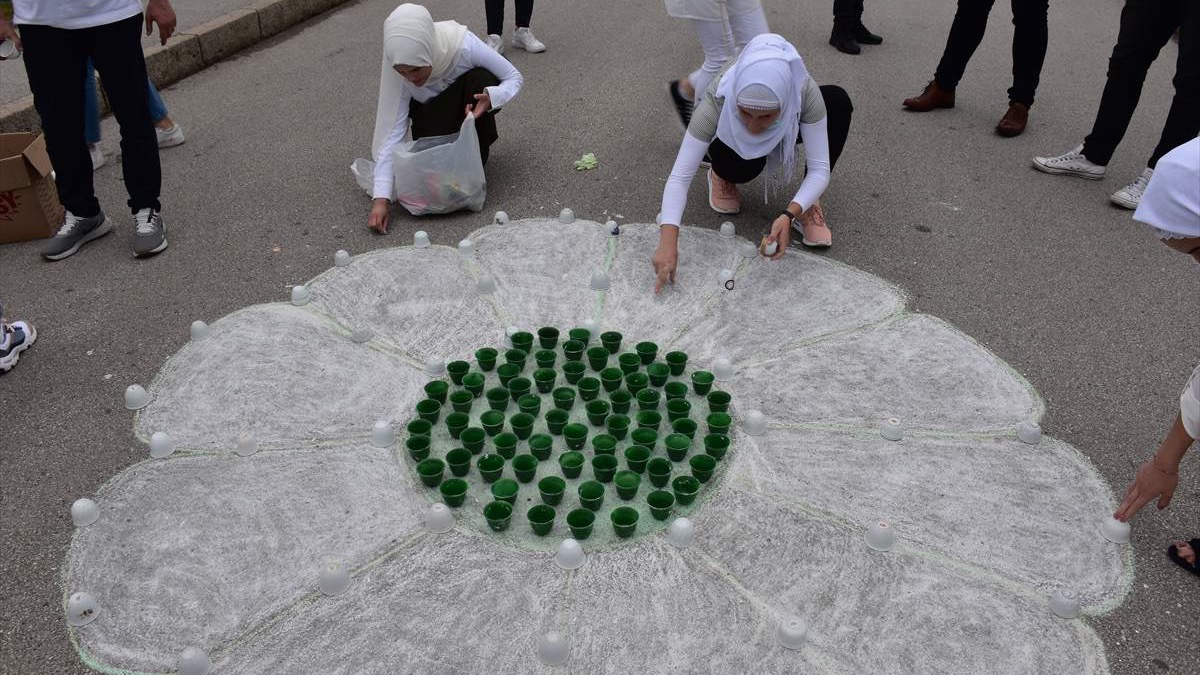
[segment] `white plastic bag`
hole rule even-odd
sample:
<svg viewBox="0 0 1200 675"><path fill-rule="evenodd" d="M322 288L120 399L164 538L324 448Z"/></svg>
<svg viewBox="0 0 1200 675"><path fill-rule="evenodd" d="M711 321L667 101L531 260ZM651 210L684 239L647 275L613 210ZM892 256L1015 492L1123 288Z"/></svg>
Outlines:
<svg viewBox="0 0 1200 675"><path fill-rule="evenodd" d="M394 151L394 184L396 200L413 215L446 213L466 209L477 212L482 210L486 196L486 182L480 152L474 115L467 115L458 133L444 136L428 137L404 143Z"/></svg>

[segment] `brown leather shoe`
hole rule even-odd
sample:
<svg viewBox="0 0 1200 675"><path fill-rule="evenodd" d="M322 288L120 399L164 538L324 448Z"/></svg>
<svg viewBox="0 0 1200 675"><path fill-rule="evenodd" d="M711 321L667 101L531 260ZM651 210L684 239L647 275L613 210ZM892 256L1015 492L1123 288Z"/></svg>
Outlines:
<svg viewBox="0 0 1200 675"><path fill-rule="evenodd" d="M1022 103L1010 102L1008 110L996 127L996 133L1004 137L1014 137L1020 135L1025 130L1028 120L1028 107Z"/></svg>
<svg viewBox="0 0 1200 675"><path fill-rule="evenodd" d="M926 112L940 108L955 108L955 94L953 90L948 90L941 87L936 80L931 80L924 90L921 95L904 100L903 107L915 112Z"/></svg>

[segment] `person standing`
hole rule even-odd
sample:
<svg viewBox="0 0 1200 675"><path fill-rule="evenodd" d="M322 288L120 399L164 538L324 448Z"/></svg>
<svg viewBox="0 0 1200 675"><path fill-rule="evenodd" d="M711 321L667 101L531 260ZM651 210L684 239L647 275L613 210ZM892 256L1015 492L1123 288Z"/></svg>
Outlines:
<svg viewBox="0 0 1200 675"><path fill-rule="evenodd" d="M1166 152L1195 137L1200 130L1200 3L1193 0L1127 0L1121 13L1119 35L1110 57L1106 83L1092 129L1082 145L1058 156L1033 158L1033 167L1039 171L1098 180L1104 177L1107 165L1127 130L1138 102L1148 70L1172 35L1178 31L1178 53L1174 80L1175 93L1157 145L1150 156L1146 168L1126 186L1110 195L1111 203L1130 209L1136 209L1159 160Z"/></svg>
<svg viewBox="0 0 1200 675"><path fill-rule="evenodd" d="M1012 47L1013 59L1013 82L1008 91L1009 108L996 127L996 132L1003 137L1014 137L1024 132L1028 122L1029 110L1033 103L1048 45L1048 0L1010 0L1015 29ZM914 112L926 112L940 108L953 108L955 104L955 90L965 71L968 62L982 40L994 0L959 0L945 49L934 76L922 93L903 102L905 108Z"/></svg>
<svg viewBox="0 0 1200 675"><path fill-rule="evenodd" d="M169 0L148 0L144 15L141 0L13 0L13 21L0 19L0 39L11 39L24 53L25 66L56 177L59 198L66 211L62 226L41 253L48 260L60 260L76 253L82 245L112 230L94 193L92 164L85 138L85 70L89 58L103 78L113 111L120 125L123 175L135 226L133 252L138 258L157 254L167 247L165 224L160 214L161 171L155 130L148 103L147 74L140 36L143 20L148 35L156 23L163 45L175 29L176 17Z"/></svg>
<svg viewBox="0 0 1200 675"><path fill-rule="evenodd" d="M93 169L98 169L106 163L107 159L99 146L101 138L99 100L95 75L93 66L88 62L85 90L85 140L87 141ZM186 139L182 128L170 118L166 105L153 82L148 80L148 103L155 128L157 144L160 149L178 146L184 143Z"/></svg>
<svg viewBox="0 0 1200 675"><path fill-rule="evenodd" d="M862 22L862 15L864 11L864 0L834 0L833 5L834 24L829 43L843 53L858 55L861 51L861 45L877 45L882 44L884 38L869 31Z"/></svg>
<svg viewBox="0 0 1200 675"><path fill-rule="evenodd" d="M512 40L512 45L531 53L540 53L546 50L546 45L536 38L530 29L534 0L514 0L516 13L514 34ZM503 54L505 49L502 37L503 33L505 6L505 0L485 0L485 7L487 27L487 37L486 44L498 53Z"/></svg>

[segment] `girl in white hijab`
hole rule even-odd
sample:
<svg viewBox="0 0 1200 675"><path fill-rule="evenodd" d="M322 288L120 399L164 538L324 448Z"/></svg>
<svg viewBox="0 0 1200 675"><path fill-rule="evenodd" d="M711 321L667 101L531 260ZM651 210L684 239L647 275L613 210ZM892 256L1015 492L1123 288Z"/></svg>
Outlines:
<svg viewBox="0 0 1200 675"><path fill-rule="evenodd" d="M499 138L493 112L511 101L520 90L524 79L514 66L455 21L434 22L428 10L421 5L403 4L396 8L385 21L379 95L372 149L374 161L374 201L368 225L380 233L387 233L389 208L393 195L393 149L407 137L416 138L456 133L468 112L475 115L482 160L486 164L491 144Z"/></svg>
<svg viewBox="0 0 1200 675"><path fill-rule="evenodd" d="M768 242L776 259L784 254L790 241L790 228L799 231L806 246L830 246L831 235L818 202L847 138L852 110L848 94L840 86L817 86L794 47L778 34L763 34L752 39L735 61L725 66L694 111L662 196L660 242L652 261L657 277L656 292L674 281L679 231L689 186L706 153L712 161L708 172L709 206L721 214L739 214L742 200L736 184L749 182L765 170L764 196L768 204L780 185L791 183L796 173L796 143L804 143L807 173L792 199L771 222Z"/></svg>

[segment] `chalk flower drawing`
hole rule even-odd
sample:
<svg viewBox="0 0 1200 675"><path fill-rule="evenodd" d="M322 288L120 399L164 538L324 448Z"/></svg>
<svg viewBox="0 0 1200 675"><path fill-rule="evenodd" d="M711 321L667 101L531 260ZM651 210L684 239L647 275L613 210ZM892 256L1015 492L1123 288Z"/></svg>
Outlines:
<svg viewBox="0 0 1200 675"><path fill-rule="evenodd" d="M135 433L144 444L154 431L168 431L179 449L167 459L138 462L95 494L102 518L74 535L63 574L64 593L92 592L101 604L97 621L69 632L85 663L104 672L173 672L180 650L195 645L210 653L217 673L455 673L498 672L658 673L1108 673L1103 645L1087 622L1121 604L1133 576L1129 551L1100 538L1096 525L1114 506L1112 491L1078 451L1050 437L1030 446L1015 438L1017 424L1041 417L1043 404L1026 382L999 359L945 322L906 310L903 293L876 278L821 257L795 252L776 262L739 255L747 242L688 227L682 234L677 287L655 297L648 258L659 235L653 225L628 225L615 238L599 223L532 220L485 227L473 235L473 257L447 247L382 249L325 272L308 284L313 300L300 308L284 301L243 309L213 323L208 338L188 343L166 364L149 388L153 399L136 417ZM725 475L693 517L697 534L690 548L674 549L660 531L620 547L592 546L588 564L572 573L558 570L549 551L566 535L561 518L542 552L463 525L479 508L457 509L460 527L439 536L422 530L428 495L398 452L370 446L372 423L390 418L401 431L422 394L427 359L471 359L471 349L501 342L506 327L572 326L587 321L690 354L692 367L703 368L719 355L732 359L735 429L746 411L763 410L771 424L766 436L737 435ZM536 661L536 637L554 629L570 644L570 660L556 671ZM349 590L338 596L320 595L317 572L332 558L355 570ZM808 624L808 642L797 652L779 646L774 626L792 616ZM1047 598L1059 589L1072 589L1082 601L1083 617L1064 621L1050 612ZM898 533L898 545L886 554L867 549L862 532L882 518ZM878 425L895 415L907 430L899 443L881 438ZM232 453L240 434L253 434L261 450L248 458ZM608 291L591 291L590 275L605 268L611 276ZM478 296L474 282L485 273L497 281L494 295ZM736 270L736 289L726 291L719 270ZM348 339L355 328L375 333L367 345Z"/></svg>

